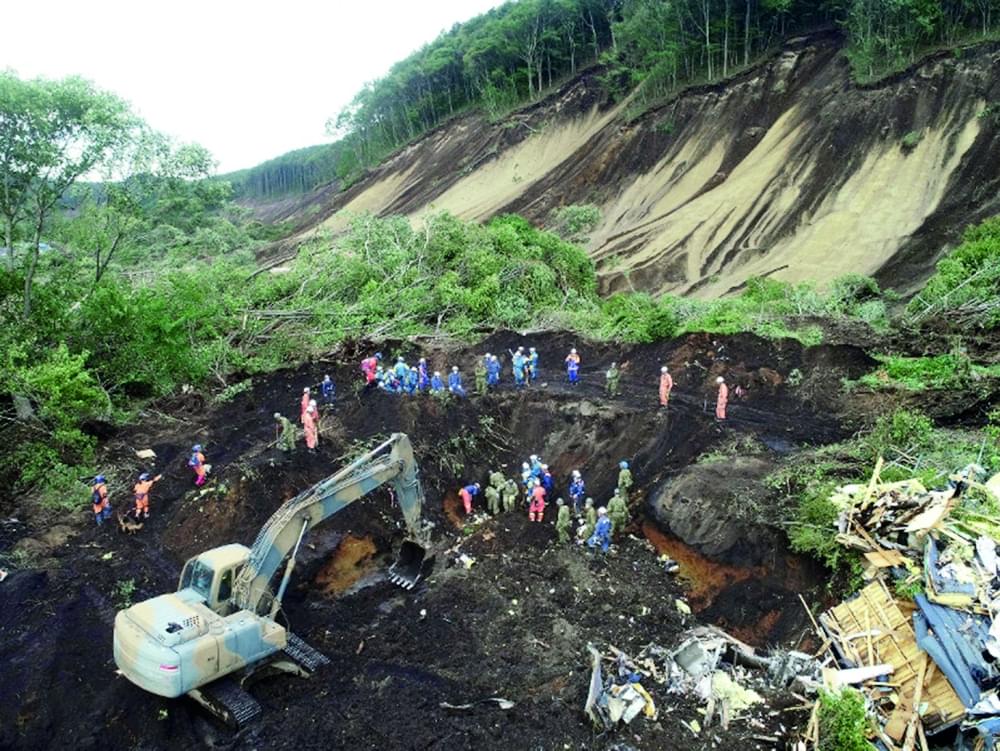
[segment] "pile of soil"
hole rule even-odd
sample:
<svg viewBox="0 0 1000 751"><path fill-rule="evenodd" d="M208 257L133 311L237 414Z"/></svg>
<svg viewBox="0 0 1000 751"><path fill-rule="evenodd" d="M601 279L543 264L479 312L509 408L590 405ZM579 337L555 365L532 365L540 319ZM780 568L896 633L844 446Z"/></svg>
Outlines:
<svg viewBox="0 0 1000 751"><path fill-rule="evenodd" d="M765 584L746 574L785 560L783 550L709 570L692 564L676 581L664 573L654 546L642 537L648 502L699 456L744 435L775 460L791 447L839 439L851 431L836 418L839 377L856 377L870 366L866 356L851 347L804 349L794 342L695 335L671 342L621 349L590 345L561 333L532 337L500 332L473 348L380 343L385 356L428 357L439 370L455 362L471 372L472 358L522 345L540 348L544 377L524 392L507 385L485 397L441 401L428 396L396 397L362 389L356 359L373 348L360 343L339 353L338 362L321 362L260 377L228 403L189 393L149 406L140 421L110 437L101 447L114 505L124 508L136 473L151 469L164 474L151 493L152 518L135 536L94 525L87 507L58 523L31 504L4 500L0 517L17 516L19 523L0 526L0 552L23 562L0 587L0 658L5 666L0 718L0 748L91 747L114 749L226 747L235 748L606 748L620 742L636 748L755 748L751 735L785 736L798 718L779 712L780 696L756 720L696 734L680 721L700 718L696 701L649 686L661 709L659 721L639 720L617 732L597 736L582 711L589 675L586 643L636 652L649 642L669 647L698 619L680 614L674 602L704 574L712 583L695 604L703 617L749 633L759 643L797 643L806 625L790 594L811 581L797 574L782 592L780 571ZM332 660L311 681L281 676L256 684L251 691L264 707L263 717L236 735L221 727L188 700L162 700L117 677L110 649L115 608L174 589L182 561L215 545L237 541L250 544L261 525L284 501L335 471L358 452L396 431L407 432L415 446L437 547L445 550L432 577L411 593L393 588L380 573L402 534L400 515L385 491L377 491L310 534L284 612L292 629ZM612 494L619 459L630 459L637 484L632 501L633 524L607 557L555 542L552 505L543 524L530 524L523 512L503 515L469 528L454 504L456 488L502 466L512 476L528 454L543 455L560 482L579 467L599 504ZM324 413L320 452L283 454L274 447L274 411L295 417L303 386L317 383L328 371L340 387L336 403ZM714 379L720 373L746 390L723 426L713 419ZM193 442L202 443L214 470L205 490L195 489L185 459ZM656 384L661 362L670 365L677 385L668 410L657 410ZM570 388L559 365L571 345L583 354L582 384ZM517 702L508 712L486 703L461 713L439 707L493 696ZM605 395L603 372L613 360L624 363L621 394ZM135 458L134 449L154 449L154 467ZM459 551L476 559L471 569L452 564ZM798 387L786 383L793 369L803 376Z"/></svg>

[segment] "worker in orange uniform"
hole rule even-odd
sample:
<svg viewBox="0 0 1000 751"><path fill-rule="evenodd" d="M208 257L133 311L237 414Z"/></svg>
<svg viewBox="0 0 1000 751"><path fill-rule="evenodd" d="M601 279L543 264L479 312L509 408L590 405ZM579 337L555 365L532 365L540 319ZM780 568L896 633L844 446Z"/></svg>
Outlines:
<svg viewBox="0 0 1000 751"><path fill-rule="evenodd" d="M111 508L106 485L106 479L104 475L97 475L91 483L92 487L92 507L95 517L96 524L101 525L111 514Z"/></svg>
<svg viewBox="0 0 1000 751"><path fill-rule="evenodd" d="M716 409L716 419L721 421L726 419L726 409L728 401L729 389L725 382L723 377L719 376L716 380L718 387L718 391Z"/></svg>
<svg viewBox="0 0 1000 751"><path fill-rule="evenodd" d="M318 414L315 402L311 402L307 406L303 415L303 423L306 443L309 451L314 454L318 443Z"/></svg>
<svg viewBox="0 0 1000 751"><path fill-rule="evenodd" d="M304 387L300 405L300 422L305 423L305 418L306 412L311 400L311 393L309 387Z"/></svg>
<svg viewBox="0 0 1000 751"><path fill-rule="evenodd" d="M149 516L149 492L154 483L162 479L162 475L157 475L151 478L149 473L140 473L138 480L134 487L135 509L135 516L137 520L141 516L148 519Z"/></svg>
<svg viewBox="0 0 1000 751"><path fill-rule="evenodd" d="M465 512L468 515L472 513L473 498L479 494L480 490L480 483L473 483L462 488L459 492Z"/></svg>
<svg viewBox="0 0 1000 751"><path fill-rule="evenodd" d="M544 515L546 491L539 479L535 479L533 488L531 491L531 500L529 506L529 521L534 522L542 522Z"/></svg>
<svg viewBox="0 0 1000 751"><path fill-rule="evenodd" d="M207 473L207 467L201 444L195 444L192 449L192 453L188 461L188 466L191 467L195 474L195 483L197 487L205 484Z"/></svg>
<svg viewBox="0 0 1000 751"><path fill-rule="evenodd" d="M673 381L667 367L661 367L661 372L659 384L659 399L661 407L667 407L669 399L670 393L673 387Z"/></svg>

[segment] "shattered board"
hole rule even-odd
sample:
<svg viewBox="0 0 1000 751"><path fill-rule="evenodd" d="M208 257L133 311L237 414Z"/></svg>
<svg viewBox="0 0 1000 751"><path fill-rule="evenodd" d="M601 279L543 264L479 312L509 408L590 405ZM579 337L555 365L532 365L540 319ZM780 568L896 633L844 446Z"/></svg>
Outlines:
<svg viewBox="0 0 1000 751"><path fill-rule="evenodd" d="M884 584L879 580L867 586L853 599L844 602L822 615L819 621L842 656L857 666L867 666L885 663L893 666L894 671L889 680L898 686L897 690L900 697L913 696L920 663L926 659L926 654L918 647L909 616L904 614ZM946 677L937 669L932 671L928 668L921 699L929 704L921 720L928 731L933 732L961 720L965 714L965 707Z"/></svg>

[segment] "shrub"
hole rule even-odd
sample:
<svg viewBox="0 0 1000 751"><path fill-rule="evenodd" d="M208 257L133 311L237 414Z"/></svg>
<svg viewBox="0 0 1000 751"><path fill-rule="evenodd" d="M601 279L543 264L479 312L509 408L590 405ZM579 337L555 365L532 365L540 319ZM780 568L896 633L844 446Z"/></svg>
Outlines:
<svg viewBox="0 0 1000 751"><path fill-rule="evenodd" d="M601 219L600 209L596 206L591 204L569 205L558 208L552 212L551 230L566 241L577 242L585 240L589 234L599 223Z"/></svg>
<svg viewBox="0 0 1000 751"><path fill-rule="evenodd" d="M820 704L818 717L819 727L818 751L870 751L873 747L866 739L869 723L866 712L864 698L859 692L851 688L845 688L838 692L832 692L820 689Z"/></svg>
<svg viewBox="0 0 1000 751"><path fill-rule="evenodd" d="M837 520L841 511L829 500L838 483L831 480L811 483L800 495L789 529L788 537L793 551L814 556L835 573L846 578L849 588L854 588L861 580L861 565L857 554L836 540Z"/></svg>
<svg viewBox="0 0 1000 751"><path fill-rule="evenodd" d="M902 452L909 453L918 452L931 446L934 441L934 424L928 416L918 411L906 409L898 409L891 413L880 416L865 441L873 459L879 456L888 457L895 453Z"/></svg>

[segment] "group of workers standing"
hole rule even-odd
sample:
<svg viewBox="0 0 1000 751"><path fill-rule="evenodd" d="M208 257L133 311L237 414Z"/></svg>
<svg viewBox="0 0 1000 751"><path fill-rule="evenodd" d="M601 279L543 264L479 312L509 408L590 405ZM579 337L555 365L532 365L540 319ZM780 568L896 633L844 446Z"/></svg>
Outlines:
<svg viewBox="0 0 1000 751"><path fill-rule="evenodd" d="M380 351L361 361L360 366L367 386L374 386L387 393L412 395L425 392L442 396L449 394L464 398L467 394L459 366L452 366L445 381L440 371L431 371L426 359L422 356L415 366L409 366L403 356L398 356L395 365L388 367L382 366L383 356ZM526 388L541 377L540 356L535 347L508 350L511 357L511 375L516 389ZM473 368L475 392L482 397L500 385L503 366L497 354L488 353L477 359ZM574 386L580 383L581 358L576 348L572 348L564 359L567 384ZM666 365L660 368L658 387L659 405L664 408L668 407L674 381ZM724 378L720 376L716 380L717 390L715 415L718 420L725 420L729 391ZM618 395L622 370L616 361L612 363L605 373L605 386L607 394L612 397Z"/></svg>
<svg viewBox="0 0 1000 751"><path fill-rule="evenodd" d="M153 476L148 472L141 472L133 488L133 503L121 516L128 517L137 522L150 518L150 493L153 486L162 479L161 473ZM91 481L91 504L97 526L101 525L110 518L113 510L110 500L106 476L98 473ZM186 464L194 472L194 484L199 487L205 484L210 467L207 463L200 444L195 444Z"/></svg>
<svg viewBox="0 0 1000 751"><path fill-rule="evenodd" d="M628 493L634 483L628 461L622 460L619 464L618 484L606 507L595 508L593 498L587 495L585 482L579 470L573 470L567 486L570 503L566 503L561 496L556 499L557 514L555 525L558 541L563 544L570 542L572 529L572 518L576 517L578 524L576 535L577 542L607 552L614 534L623 531L629 521ZM536 455L532 455L522 466L520 483L498 471L491 472L484 493L488 512L493 515L514 511L518 503L518 497L523 492L522 505L527 507L529 522L536 523L543 522L548 498L554 493L555 481L547 465ZM475 499L482 492L480 483L472 483L461 488L459 493L466 515L472 514Z"/></svg>

